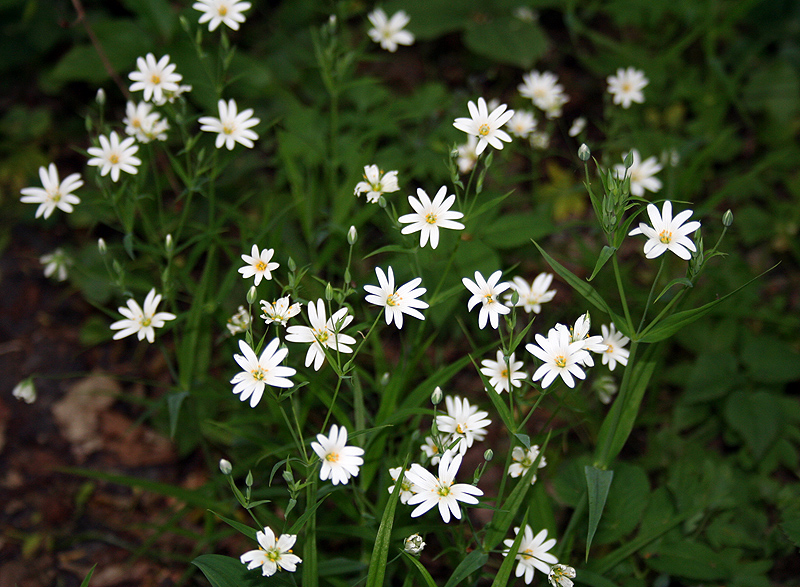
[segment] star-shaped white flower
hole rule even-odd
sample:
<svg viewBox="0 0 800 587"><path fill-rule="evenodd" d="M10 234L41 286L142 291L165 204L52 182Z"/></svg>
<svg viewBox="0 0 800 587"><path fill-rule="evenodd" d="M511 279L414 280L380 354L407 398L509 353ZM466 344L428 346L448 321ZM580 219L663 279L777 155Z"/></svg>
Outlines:
<svg viewBox="0 0 800 587"><path fill-rule="evenodd" d="M364 192L368 203L377 203L383 194L395 192L399 190L399 186L397 177L398 171L390 171L384 175L377 165L368 165L364 167L364 181L359 182L356 186L354 192L354 196L359 196Z"/></svg>
<svg viewBox="0 0 800 587"><path fill-rule="evenodd" d="M602 364L608 364L609 370L613 371L618 363L622 365L627 365L629 354L629 350L623 347L631 340L617 331L613 321L609 326L601 325L602 339L602 343L607 346L606 350L602 352Z"/></svg>
<svg viewBox="0 0 800 587"><path fill-rule="evenodd" d="M288 295L280 298L273 303L265 300L261 300L262 312L262 317L267 325L274 322L286 327L288 320L298 314L301 310L302 304L298 302L290 305L290 299Z"/></svg>
<svg viewBox="0 0 800 587"><path fill-rule="evenodd" d="M640 103L644 103L645 98L642 90L648 85L649 81L645 76L644 72L633 67L629 67L625 69L619 68L614 76L612 75L607 78L608 86L608 92L612 95L614 104L621 104L626 109L630 107L633 102Z"/></svg>
<svg viewBox="0 0 800 587"><path fill-rule="evenodd" d="M354 446L347 446L348 434L347 430L344 426L339 427L334 423L328 437L322 434L317 434L317 442L312 442L311 447L321 460L320 479L324 481L330 478L333 484L347 484L351 477L358 476L359 468L363 463L364 449Z"/></svg>
<svg viewBox="0 0 800 587"><path fill-rule="evenodd" d="M511 292L504 295L506 305L512 307L511 298L515 290L518 294L519 298L516 305L518 307L522 307L526 313L533 313L537 314L541 312L541 305L552 300L556 293L556 290L548 290L553 280L553 274L549 273L539 273L530 286L523 277L515 276L512 280L511 285Z"/></svg>
<svg viewBox="0 0 800 587"><path fill-rule="evenodd" d="M549 331L547 338L537 333L535 339L537 344L526 344L526 350L544 362L532 376L533 382L542 379L542 387L546 388L554 381L557 376L561 376L564 382L572 388L575 384L574 378L585 379L585 373L581 366L590 354L584 349L582 340L571 342L569 330L565 328L554 328Z"/></svg>
<svg viewBox="0 0 800 587"><path fill-rule="evenodd" d="M242 13L251 8L250 2L234 0L199 0L191 7L203 13L198 20L199 24L209 23L209 31L213 32L220 24L224 24L233 30L238 30L240 23L245 22L245 17Z"/></svg>
<svg viewBox="0 0 800 587"><path fill-rule="evenodd" d="M588 120L584 117L577 117L573 122L567 134L571 137L577 136L582 133L585 128Z"/></svg>
<svg viewBox="0 0 800 587"><path fill-rule="evenodd" d="M136 333L140 341L146 337L149 343L153 343L155 335L154 329L163 327L166 321L176 319L175 315L169 312L156 312L162 296L156 293L155 289L151 289L145 299L143 308L139 306L137 302L132 299L127 299L127 307L119 307L118 311L126 318L111 324L110 329L119 330L112 338L118 340Z"/></svg>
<svg viewBox="0 0 800 587"><path fill-rule="evenodd" d="M429 458L432 465L436 465L440 460L441 456L440 451L435 439L428 435L425 439L425 443L420 447L423 453ZM445 446L448 444L444 442Z"/></svg>
<svg viewBox="0 0 800 587"><path fill-rule="evenodd" d="M279 348L280 340L276 337L264 348L260 356L256 356L252 348L244 341L239 341L239 345L242 355L234 354L234 359L243 370L235 375L230 381L234 386L232 392L240 396L240 401L245 401L249 398L251 407L255 408L260 401L266 385L283 388L290 388L294 385L288 377L294 376L297 370L279 364L288 355L288 348Z"/></svg>
<svg viewBox="0 0 800 587"><path fill-rule="evenodd" d="M256 535L259 546L258 550L252 550L241 555L240 561L247 566L248 570L252 570L261 567L263 576L271 576L281 569L290 572L296 572L296 565L303 561L291 552L296 540L296 535L281 535L276 539L275 534L269 527L265 527L263 531L258 531Z"/></svg>
<svg viewBox="0 0 800 587"><path fill-rule="evenodd" d="M645 242L644 251L646 258L651 259L659 256L668 250L672 252L682 259L689 260L692 252L696 251L695 243L687 236L701 227L700 222L696 221L686 222L693 213L692 209L680 212L674 219L672 215L672 205L670 201L664 201L661 214L655 205L648 203L647 210L652 226L642 223L636 228L629 232L629 236L643 234L649 239Z"/></svg>
<svg viewBox="0 0 800 587"><path fill-rule="evenodd" d="M509 121L508 124L509 131L515 136L523 139L528 137L536 128L538 124L533 113L526 110L517 110Z"/></svg>
<svg viewBox="0 0 800 587"><path fill-rule="evenodd" d="M70 174L63 181L59 181L59 176L55 165L51 162L47 168L43 166L39 168L39 172L42 188L34 187L27 187L20 190L23 195L20 201L25 203L39 204L35 214L36 219L40 217L49 218L56 208L68 213L73 212L73 206L80 203L80 199L71 192L81 187L84 183L79 173Z"/></svg>
<svg viewBox="0 0 800 587"><path fill-rule="evenodd" d="M68 277L68 268L72 263L72 259L67 255L63 249L59 247L52 252L41 256L39 261L44 266L43 275L48 278L55 275L56 281L65 281Z"/></svg>
<svg viewBox="0 0 800 587"><path fill-rule="evenodd" d="M489 114L486 101L482 97L477 100L477 107L472 101L468 101L469 118L464 117L456 118L453 124L455 128L478 138L478 145L475 149L478 156L490 145L496 149L501 150L504 142L511 142L511 137L500 128L514 116L514 110L507 110L507 105L501 104Z"/></svg>
<svg viewBox="0 0 800 587"><path fill-rule="evenodd" d="M231 99L226 103L223 99L218 101L219 118L207 116L199 118L198 121L201 125L201 131L218 133L215 143L216 148L221 148L224 144L228 150L232 150L237 142L248 148L254 148L254 141L258 139L257 133L249 129L260 123L260 119L253 117L253 109L246 109L239 114L235 100Z"/></svg>
<svg viewBox="0 0 800 587"><path fill-rule="evenodd" d="M589 332L591 325L590 314L587 312L577 319L573 327L568 328L565 324L557 324L555 328L564 330L568 332L571 342L581 342L583 350L598 353L605 352L607 347L603 342L602 337L598 335L590 336ZM594 364L591 354L587 354L582 360L582 364L591 368Z"/></svg>
<svg viewBox="0 0 800 587"><path fill-rule="evenodd" d="M556 564L552 566L548 575L548 581L552 587L573 587L574 583L571 579L576 578L576 573L575 569L563 564Z"/></svg>
<svg viewBox="0 0 800 587"><path fill-rule="evenodd" d="M417 198L409 194L408 199L410 205L414 209L414 213L406 214L398 218L399 223L409 224L401 230L401 234L409 234L420 231L420 247L424 247L430 239L431 248L436 249L439 242L439 228L458 230L465 229L464 225L455 221L463 217L462 213L449 210L455 201L455 195L447 195L447 186L442 186L437 193L432 202L426 192L420 188L417 189Z"/></svg>
<svg viewBox="0 0 800 587"><path fill-rule="evenodd" d="M134 82L130 87L131 93L143 89L144 101L152 100L157 103L163 103L167 98L167 93L175 93L179 91L179 84L182 79L180 74L175 73L176 65L171 63L169 55L164 55L157 61L152 53L148 53L144 58L137 57L137 70L130 73L128 77Z"/></svg>
<svg viewBox="0 0 800 587"><path fill-rule="evenodd" d="M247 331L251 322L251 317L247 309L240 305L238 308L236 313L227 320L226 326L231 336Z"/></svg>
<svg viewBox="0 0 800 587"><path fill-rule="evenodd" d="M496 355L497 359L496 361L488 359L482 360L481 364L484 366L480 371L483 375L490 378L489 382L498 394L504 391L510 391L510 387L521 387L521 381L528 377L525 372L520 370L523 366L523 361L515 361L515 354L513 353L509 356L507 362L502 351L498 350Z"/></svg>
<svg viewBox="0 0 800 587"><path fill-rule="evenodd" d="M413 483L409 481L404 471L402 477L399 499L402 504L407 504L409 500L413 495ZM389 472L392 479L395 484L398 482L398 478L401 475L402 467L397 467L395 468L390 468ZM395 485L392 485L387 489L390 494L394 491Z"/></svg>
<svg viewBox="0 0 800 587"><path fill-rule="evenodd" d="M625 164L615 164L614 169L616 176L621 179L628 173L630 176L630 191L632 195L640 197L644 196L645 190L653 192L658 192L662 187L662 182L654 176L662 170L662 166L658 161L654 155L642 161L638 150L632 149L631 153L632 157L632 162L631 167L626 170Z"/></svg>
<svg viewBox="0 0 800 587"><path fill-rule="evenodd" d="M563 86L558 83L558 77L551 72L532 71L523 75L523 83L517 87L522 96L531 99L534 105L545 113L547 117L551 119L561 116L562 106L570 100L564 92Z"/></svg>
<svg viewBox="0 0 800 587"><path fill-rule="evenodd" d="M373 27L368 30L368 34L373 41L380 44L382 48L390 52L396 52L398 45L411 46L414 42L414 35L408 31L403 30L410 20L406 12L401 10L396 13L389 19L386 14L382 9L379 8L368 14L368 18Z"/></svg>
<svg viewBox="0 0 800 587"><path fill-rule="evenodd" d="M477 406L471 405L467 399L457 396L445 396L447 414L441 414L436 416L436 423L439 430L450 435L450 437L445 444L445 448L456 439L461 439L459 443L454 449L463 454L472 447L475 441L482 441L486 434L486 428L491 424L491 420L487 418L488 412L478 410Z"/></svg>
<svg viewBox="0 0 800 587"><path fill-rule="evenodd" d="M480 272L475 272L475 282L466 277L462 278L462 283L473 294L468 302L468 310L471 311L476 305L481 304L479 315L479 328L483 329L489 320L492 328L497 329L499 325L499 315L504 315L509 313L511 309L501 303L498 296L511 287L507 282L498 283L503 271L497 270L486 281Z"/></svg>
<svg viewBox="0 0 800 587"><path fill-rule="evenodd" d="M509 466L508 473L511 477L517 477L524 476L534 463L539 456L540 450L539 445L532 445L528 450L518 446L515 446L512 451L512 458L514 462ZM538 468L543 468L547 464L543 454L539 461ZM531 478L531 485L533 485L537 479L536 473Z"/></svg>
<svg viewBox="0 0 800 587"><path fill-rule="evenodd" d="M547 576L550 571L551 565L556 564L559 560L548 552L556 543L555 539L547 539L547 529L541 530L535 537L530 526L526 525L523 536L516 557L519 562L516 568L516 577L524 576L524 580L527 585L532 582L535 570L539 570ZM503 552L507 557L514 540L505 538L504 543L508 548ZM519 527L514 528L515 536L519 531Z"/></svg>
<svg viewBox="0 0 800 587"><path fill-rule="evenodd" d="M477 161L479 156L477 152L478 138L473 135L469 135L467 139L467 143L457 146L457 163L460 173L465 174L471 171Z"/></svg>
<svg viewBox="0 0 800 587"><path fill-rule="evenodd" d="M423 314L418 310L428 308L429 304L417 298L426 292L426 288L420 288L421 278L416 278L396 289L392 267L388 267L388 278L380 267L376 267L376 272L380 286L367 285L363 288L370 294L365 297L366 302L385 308L385 318L387 325L394 322L399 330L403 325L403 313L421 320L425 319Z"/></svg>
<svg viewBox="0 0 800 587"><path fill-rule="evenodd" d="M94 157L88 160L87 165L100 167L101 177L110 174L113 182L119 181L121 171L131 174L137 174L141 160L135 156L139 148L135 143L135 137L128 137L120 141L116 131L112 131L107 139L103 134L99 136L100 147L88 147L87 152Z"/></svg>
<svg viewBox="0 0 800 587"><path fill-rule="evenodd" d="M404 474L412 482L415 493L408 501L408 505L418 505L411 513L411 517L418 517L438 505L440 515L445 523L449 523L451 515L457 519L461 520L461 511L458 501L474 505L479 503L476 497L484 494L481 489L469 484L454 482L462 461L462 455L448 450L442 456L438 466L438 478L417 463L412 464L411 469Z"/></svg>
<svg viewBox="0 0 800 587"><path fill-rule="evenodd" d="M237 270L246 279L254 276L254 285L258 286L263 279L270 281L272 278L271 272L279 267L279 263L270 261L274 254L274 249L265 249L260 252L258 246L253 244L250 255L242 254L241 258L247 264Z"/></svg>
<svg viewBox="0 0 800 587"><path fill-rule="evenodd" d="M357 343L354 338L340 332L353 320L353 316L347 315L347 308L342 308L337 311L326 321L326 313L324 300L318 299L316 304L308 303L308 315L311 326L288 326L286 340L299 343L311 343L306 355L305 366L309 366L313 363L315 370L319 370L325 359L325 355L322 345L341 353L352 353L353 349L349 345Z"/></svg>
<svg viewBox="0 0 800 587"><path fill-rule="evenodd" d="M166 140L166 131L170 129L167 121L161 118L159 112L152 112L152 104L148 102L142 102L136 103L129 101L126 105L126 115L123 119L126 134L135 137L138 142L143 143L148 143L154 140Z"/></svg>

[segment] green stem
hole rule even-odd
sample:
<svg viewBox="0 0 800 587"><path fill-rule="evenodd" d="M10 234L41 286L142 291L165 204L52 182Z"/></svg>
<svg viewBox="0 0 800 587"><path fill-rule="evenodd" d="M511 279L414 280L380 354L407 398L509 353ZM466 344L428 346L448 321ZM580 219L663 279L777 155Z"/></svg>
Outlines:
<svg viewBox="0 0 800 587"><path fill-rule="evenodd" d="M628 326L629 330L632 330L633 326L632 320L629 309L626 296L622 282L618 261L616 253L612 254L612 263L621 303L622 303L623 310Z"/></svg>
<svg viewBox="0 0 800 587"><path fill-rule="evenodd" d="M651 305L657 284L662 271L665 264L666 259L666 255L664 255L661 260L658 271L653 281L643 313L638 327L637 332L641 331L645 321L647 313Z"/></svg>

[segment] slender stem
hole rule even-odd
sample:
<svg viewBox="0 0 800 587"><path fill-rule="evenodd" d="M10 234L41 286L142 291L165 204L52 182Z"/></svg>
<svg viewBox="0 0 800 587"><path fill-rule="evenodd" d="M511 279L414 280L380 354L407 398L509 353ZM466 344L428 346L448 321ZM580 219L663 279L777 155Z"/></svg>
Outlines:
<svg viewBox="0 0 800 587"><path fill-rule="evenodd" d="M661 261L658 271L653 281L644 310L642 316L641 320L637 329L637 332L641 331L645 321L647 313L651 305L655 291L656 286L665 264L666 259L666 255L663 255Z"/></svg>
<svg viewBox="0 0 800 587"><path fill-rule="evenodd" d="M622 304L623 310L629 329L632 329L633 325L622 280L616 253L612 254L612 264L618 289L620 300Z"/></svg>

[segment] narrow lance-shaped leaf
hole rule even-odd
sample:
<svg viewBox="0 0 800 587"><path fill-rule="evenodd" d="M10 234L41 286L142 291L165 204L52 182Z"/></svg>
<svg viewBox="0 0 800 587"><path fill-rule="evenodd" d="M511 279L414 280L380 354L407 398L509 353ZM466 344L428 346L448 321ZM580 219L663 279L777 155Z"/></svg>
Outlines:
<svg viewBox="0 0 800 587"><path fill-rule="evenodd" d="M603 248L597 262L591 275L588 279L588 281L592 281L599 271L613 255L617 249L613 247L607 245L603 247Z"/></svg>
<svg viewBox="0 0 800 587"><path fill-rule="evenodd" d="M586 550L586 560L588 561L589 552L594 535L601 518L613 477L613 471L605 470L600 470L593 466L588 465L584 467L587 484L589 512L589 519Z"/></svg>
<svg viewBox="0 0 800 587"><path fill-rule="evenodd" d="M474 550L466 556L456 568L450 578L445 585L445 587L454 587L460 583L467 577L474 572L482 568L488 560L488 554L480 550Z"/></svg>
<svg viewBox="0 0 800 587"><path fill-rule="evenodd" d="M517 534L496 575L492 583L492 587L503 587L507 584L516 560L516 556L524 534L524 529L527 523L529 514L529 508L523 517L520 529Z"/></svg>
<svg viewBox="0 0 800 587"><path fill-rule="evenodd" d="M427 587L438 587L430 573L415 557L404 551L403 550L403 554L409 562L411 562L418 570L420 575L424 580Z"/></svg>
<svg viewBox="0 0 800 587"><path fill-rule="evenodd" d="M402 486L401 482L410 456L407 456L404 462L394 488L385 508L377 534L369 566L366 587L379 587L383 585L386 568L386 564L397 502L398 502Z"/></svg>

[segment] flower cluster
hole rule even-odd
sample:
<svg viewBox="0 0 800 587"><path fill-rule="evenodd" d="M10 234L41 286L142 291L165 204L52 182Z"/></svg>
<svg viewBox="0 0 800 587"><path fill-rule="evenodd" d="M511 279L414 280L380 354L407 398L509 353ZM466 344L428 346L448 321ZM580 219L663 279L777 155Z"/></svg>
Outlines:
<svg viewBox="0 0 800 587"><path fill-rule="evenodd" d="M559 118L562 114L562 108L569 100L562 85L558 83L558 77L551 72L540 72L535 70L523 75L523 83L518 86L520 95L531 100L535 106L544 112L547 118Z"/></svg>

